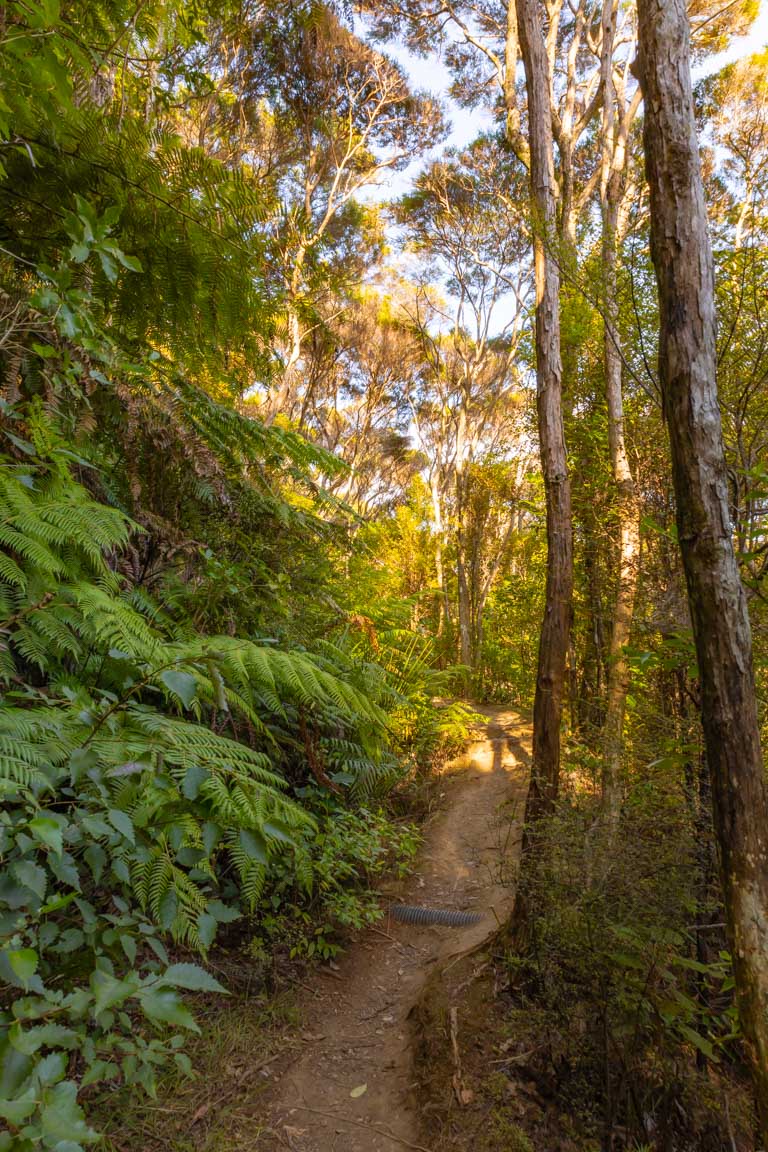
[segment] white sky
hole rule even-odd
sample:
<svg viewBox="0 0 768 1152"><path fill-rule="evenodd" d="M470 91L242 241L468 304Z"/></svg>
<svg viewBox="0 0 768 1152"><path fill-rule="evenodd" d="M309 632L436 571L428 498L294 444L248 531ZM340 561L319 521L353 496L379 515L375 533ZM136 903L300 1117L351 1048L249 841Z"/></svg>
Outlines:
<svg viewBox="0 0 768 1152"><path fill-rule="evenodd" d="M693 70L694 78L699 79L712 74L728 64L743 57L760 51L768 45L768 0L762 0L759 14L748 35L735 38L724 52L714 55Z"/></svg>

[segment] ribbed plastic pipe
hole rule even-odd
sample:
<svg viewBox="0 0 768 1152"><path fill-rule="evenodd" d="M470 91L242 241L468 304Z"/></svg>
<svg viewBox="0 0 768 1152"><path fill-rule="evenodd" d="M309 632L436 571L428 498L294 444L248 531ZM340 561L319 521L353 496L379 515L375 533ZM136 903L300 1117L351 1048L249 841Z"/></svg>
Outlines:
<svg viewBox="0 0 768 1152"><path fill-rule="evenodd" d="M389 910L390 914L394 919L404 923L418 925L438 925L454 927L465 927L479 922L482 918L480 913L454 910L402 905L392 905Z"/></svg>

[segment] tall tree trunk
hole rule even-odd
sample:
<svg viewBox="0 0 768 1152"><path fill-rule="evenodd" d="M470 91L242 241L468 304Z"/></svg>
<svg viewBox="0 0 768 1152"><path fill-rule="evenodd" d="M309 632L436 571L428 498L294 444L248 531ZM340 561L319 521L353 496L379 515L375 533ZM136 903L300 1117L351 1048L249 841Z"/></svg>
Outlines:
<svg viewBox="0 0 768 1152"><path fill-rule="evenodd" d="M613 76L613 56L618 0L604 0L602 20L602 43L601 64L603 91L602 126L601 202L602 222L602 271L604 298L604 360L609 452L616 494L619 534L619 564L610 640L605 720L603 730L603 807L608 821L615 825L620 813L624 717L630 682L630 668L626 653L631 634L637 585L640 545L640 516L634 481L625 440L620 337L618 328L617 255L620 209L627 152L621 134L616 131L617 110Z"/></svg>
<svg viewBox="0 0 768 1152"><path fill-rule="evenodd" d="M296 254L290 276L286 278L288 346L279 384L275 391L267 395L261 415L265 424L271 426L280 413L288 415L300 383L299 364L302 356L304 339L299 312L297 306L307 254L306 245L302 244Z"/></svg>
<svg viewBox="0 0 768 1152"><path fill-rule="evenodd" d="M450 625L450 605L445 580L443 552L444 544L444 529L442 511L442 501L438 477L436 468L430 478L430 489L432 502L435 548L435 564L438 593L438 621L437 636L441 638Z"/></svg>
<svg viewBox="0 0 768 1152"><path fill-rule="evenodd" d="M562 369L560 345L559 272L555 252L556 210L550 77L537 0L516 0L521 51L525 69L529 119L531 199L534 228L536 310L537 405L541 460L545 487L548 554L544 617L540 636L535 696L532 770L526 815L531 820L552 808L559 792L560 736L563 691L572 612L573 552L570 491L562 411Z"/></svg>
<svg viewBox="0 0 768 1152"><path fill-rule="evenodd" d="M619 533L618 573L608 656L608 679L603 737L603 805L609 821L614 822L618 819L621 803L621 769L625 707L630 684L630 669L626 651L631 634L637 585L640 547L640 520L634 480L625 444L622 381L622 362L618 344L616 282L616 222L615 205L609 204L604 215L603 255L605 286L604 362L605 366L609 451L616 492Z"/></svg>
<svg viewBox="0 0 768 1152"><path fill-rule="evenodd" d="M465 377L462 389L462 401L459 409L456 434L455 492L456 516L456 542L457 564L459 648L460 661L466 667L471 669L473 665L471 607L469 580L466 516L469 476L468 470L470 451L468 436L470 402L470 381Z"/></svg>
<svg viewBox="0 0 768 1152"><path fill-rule="evenodd" d="M759 735L748 612L733 548L716 378L714 279L691 91L689 28L684 0L638 0L639 36L638 68L645 100L644 151L650 194L652 256L659 286L660 320L659 372L670 439L679 536L699 665L703 728L712 786L712 804L740 1020L752 1071L764 1143L768 1138L768 806Z"/></svg>
<svg viewBox="0 0 768 1152"><path fill-rule="evenodd" d="M581 675L577 693L576 730L588 734L588 739L593 739L593 734L603 729L605 717L605 701L604 686L607 682L606 663L605 617L603 599L602 575L598 554L602 551L603 542L597 531L593 516L588 515L581 520L581 529L584 533L583 556L585 585L585 637L581 661Z"/></svg>
<svg viewBox="0 0 768 1152"><path fill-rule="evenodd" d="M460 661L468 669L473 670L473 656L472 633L471 608L469 588L465 561L463 553L463 542L460 538L457 545L458 618L459 630Z"/></svg>

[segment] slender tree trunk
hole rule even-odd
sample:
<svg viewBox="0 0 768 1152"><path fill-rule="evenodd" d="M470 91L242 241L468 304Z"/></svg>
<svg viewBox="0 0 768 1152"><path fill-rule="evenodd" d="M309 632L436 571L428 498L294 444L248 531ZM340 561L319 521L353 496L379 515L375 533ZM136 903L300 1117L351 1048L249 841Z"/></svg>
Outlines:
<svg viewBox="0 0 768 1152"><path fill-rule="evenodd" d="M691 91L689 28L684 0L638 0L639 36L638 68L645 100L644 149L650 194L652 255L659 287L660 317L659 371L670 440L679 534L700 673L703 728L712 786L712 804L740 1020L753 1075L763 1141L768 1140L768 803L759 736L748 611L733 548L716 378L714 279Z"/></svg>
<svg viewBox="0 0 768 1152"><path fill-rule="evenodd" d="M439 483L436 468L430 479L430 488L432 503L435 543L435 563L438 592L438 623L437 636L442 637L444 633L450 626L450 605L445 580L443 551L444 547L444 529L442 511L442 503Z"/></svg>
<svg viewBox="0 0 768 1152"><path fill-rule="evenodd" d="M537 402L541 460L545 487L548 553L544 617L540 636L534 710L533 761L526 815L531 820L552 808L559 792L560 734L564 682L572 612L573 556L570 489L562 413L562 369L560 345L559 272L553 247L556 234L556 207L549 66L536 0L517 0L518 25L527 86L530 147L531 200L534 225L536 308Z"/></svg>
<svg viewBox="0 0 768 1152"><path fill-rule="evenodd" d="M505 43L505 63L503 95L506 116L505 131L507 140L517 157L526 169L530 169L530 147L521 130L521 118L517 100L516 75L520 38L516 0L507 0L507 19Z"/></svg>
<svg viewBox="0 0 768 1152"><path fill-rule="evenodd" d="M602 270L604 297L604 360L609 450L616 493L619 534L619 564L610 640L605 720L603 731L603 775L602 788L604 811L609 823L616 824L620 814L622 791L621 772L625 708L630 684L630 668L626 653L631 634L637 585L640 547L640 516L634 481L625 441L622 377L622 360L618 325L617 254L619 214L627 149L616 132L617 107L613 79L613 56L617 11L617 0L604 0L602 20L602 45L601 66L603 86L601 192L602 229Z"/></svg>
<svg viewBox="0 0 768 1152"><path fill-rule="evenodd" d="M441 638L444 633L446 625L446 601L442 544L442 537L440 533L436 533L435 540L435 563L436 577L438 592L438 616L437 637Z"/></svg>
<svg viewBox="0 0 768 1152"><path fill-rule="evenodd" d="M469 577L467 567L467 544L464 520L464 502L463 497L465 478L462 472L456 476L457 502L456 559L457 585L457 607L459 642L459 657L462 664L468 668L473 669L472 620L472 610Z"/></svg>
<svg viewBox="0 0 768 1152"><path fill-rule="evenodd" d="M458 602L458 613L460 656L461 663L471 670L473 663L471 613L469 588L465 563L462 550L462 544L459 540L457 560Z"/></svg>
<svg viewBox="0 0 768 1152"><path fill-rule="evenodd" d="M587 628L581 667L581 676L577 698L577 714L576 730L588 733L589 739L604 727L604 684L608 680L605 672L606 656L605 627L601 573L597 554L603 547L602 539L598 539L592 516L583 518L581 526L584 534L583 558L586 589L585 604Z"/></svg>
<svg viewBox="0 0 768 1152"><path fill-rule="evenodd" d="M483 666L482 662L484 633L484 615L485 607L499 571L505 558L517 524L517 512L512 512L507 527L497 549L496 555L490 563L485 578L481 579L479 571L476 571L476 585L474 597L474 642L475 662L478 668L482 671Z"/></svg>
<svg viewBox="0 0 768 1152"><path fill-rule="evenodd" d="M461 663L472 669L471 614L471 604L468 571L466 517L469 455L468 436L470 397L469 382L465 379L463 387L462 401L458 416L456 439L455 492L456 502L456 541L458 597L459 654Z"/></svg>
<svg viewBox="0 0 768 1152"><path fill-rule="evenodd" d="M603 737L603 801L606 814L612 823L618 819L621 802L621 769L625 707L630 684L630 669L626 651L631 634L637 585L640 547L640 519L634 481L625 444L622 384L622 367L616 323L618 309L615 291L615 223L609 210L603 243L606 286L604 348L609 448L614 482L616 487L619 528L619 563L608 658L608 679Z"/></svg>
<svg viewBox="0 0 768 1152"><path fill-rule="evenodd" d="M303 273L307 255L306 245L301 245L296 255L290 277L286 284L287 292L287 311L288 345L286 359L277 389L266 398L262 418L267 425L272 425L278 414L288 414L295 398L299 383L299 364L302 356L304 337L297 305Z"/></svg>

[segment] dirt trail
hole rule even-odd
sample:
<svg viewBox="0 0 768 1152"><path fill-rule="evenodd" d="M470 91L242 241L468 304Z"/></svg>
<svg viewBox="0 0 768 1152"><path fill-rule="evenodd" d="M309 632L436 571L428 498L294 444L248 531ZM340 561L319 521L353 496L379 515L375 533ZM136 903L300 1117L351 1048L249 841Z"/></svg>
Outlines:
<svg viewBox="0 0 768 1152"><path fill-rule="evenodd" d="M515 712L480 708L488 718L485 734L445 771L442 809L428 822L418 868L396 895L407 903L481 912L482 920L469 928L423 927L400 924L389 918L361 936L340 963L339 969L317 976L317 994L304 1008L307 1045L299 1061L284 1071L278 1085L264 1149L290 1148L297 1152L389 1152L407 1147L423 1149L411 1088L413 1075L409 1016L436 965L446 964L482 943L511 910L514 894L512 884L518 853L526 783L530 727ZM364 1094L350 1094L367 1084Z"/></svg>

